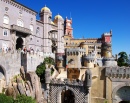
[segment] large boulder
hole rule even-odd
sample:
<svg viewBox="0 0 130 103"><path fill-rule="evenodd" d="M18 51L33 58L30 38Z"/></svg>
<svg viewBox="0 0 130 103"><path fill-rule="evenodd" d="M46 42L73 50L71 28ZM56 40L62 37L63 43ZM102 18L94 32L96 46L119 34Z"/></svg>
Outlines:
<svg viewBox="0 0 130 103"><path fill-rule="evenodd" d="M34 96L37 102L38 103L43 103L43 98L41 86L40 80L36 73L34 72L30 72L26 74L26 79L30 81L32 88L33 92L33 96Z"/></svg>

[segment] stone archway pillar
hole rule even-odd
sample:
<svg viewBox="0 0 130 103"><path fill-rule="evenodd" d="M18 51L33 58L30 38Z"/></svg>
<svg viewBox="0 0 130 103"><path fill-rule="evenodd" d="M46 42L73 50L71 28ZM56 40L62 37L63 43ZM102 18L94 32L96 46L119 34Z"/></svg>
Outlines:
<svg viewBox="0 0 130 103"><path fill-rule="evenodd" d="M13 31L11 35L12 39L11 40L11 45L12 47L11 46L12 52L13 53L14 53L16 48L16 31Z"/></svg>
<svg viewBox="0 0 130 103"><path fill-rule="evenodd" d="M61 103L61 95L62 89L60 89L57 94L57 103Z"/></svg>
<svg viewBox="0 0 130 103"><path fill-rule="evenodd" d="M57 103L61 103L61 94L58 94L57 97Z"/></svg>
<svg viewBox="0 0 130 103"><path fill-rule="evenodd" d="M117 103L116 100L117 99L112 99L112 103Z"/></svg>

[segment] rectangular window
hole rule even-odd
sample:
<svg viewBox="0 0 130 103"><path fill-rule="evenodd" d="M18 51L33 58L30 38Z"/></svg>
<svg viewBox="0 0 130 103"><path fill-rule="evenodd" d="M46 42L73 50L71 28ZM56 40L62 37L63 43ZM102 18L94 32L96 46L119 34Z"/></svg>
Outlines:
<svg viewBox="0 0 130 103"><path fill-rule="evenodd" d="M3 29L3 36L8 36L8 30L7 29Z"/></svg>

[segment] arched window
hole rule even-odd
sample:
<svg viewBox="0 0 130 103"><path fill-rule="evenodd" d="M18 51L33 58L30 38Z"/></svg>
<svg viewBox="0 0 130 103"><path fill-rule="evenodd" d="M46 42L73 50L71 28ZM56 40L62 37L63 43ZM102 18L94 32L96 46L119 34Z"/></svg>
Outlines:
<svg viewBox="0 0 130 103"><path fill-rule="evenodd" d="M24 27L24 24L22 20L20 19L17 20L17 25L21 27Z"/></svg>
<svg viewBox="0 0 130 103"><path fill-rule="evenodd" d="M7 29L4 29L3 32L3 36L8 36L8 32Z"/></svg>
<svg viewBox="0 0 130 103"><path fill-rule="evenodd" d="M31 33L33 30L33 25L31 23L30 27Z"/></svg>
<svg viewBox="0 0 130 103"><path fill-rule="evenodd" d="M41 28L37 27L36 32L36 34L39 34L40 33L40 29Z"/></svg>
<svg viewBox="0 0 130 103"><path fill-rule="evenodd" d="M3 23L5 24L9 24L9 18L6 14L3 18Z"/></svg>

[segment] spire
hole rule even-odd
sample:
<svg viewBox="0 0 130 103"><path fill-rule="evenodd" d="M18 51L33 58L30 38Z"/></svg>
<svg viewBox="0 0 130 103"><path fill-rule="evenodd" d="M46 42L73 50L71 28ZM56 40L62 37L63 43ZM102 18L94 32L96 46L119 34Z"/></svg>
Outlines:
<svg viewBox="0 0 130 103"><path fill-rule="evenodd" d="M111 28L110 33L112 36L112 30Z"/></svg>

